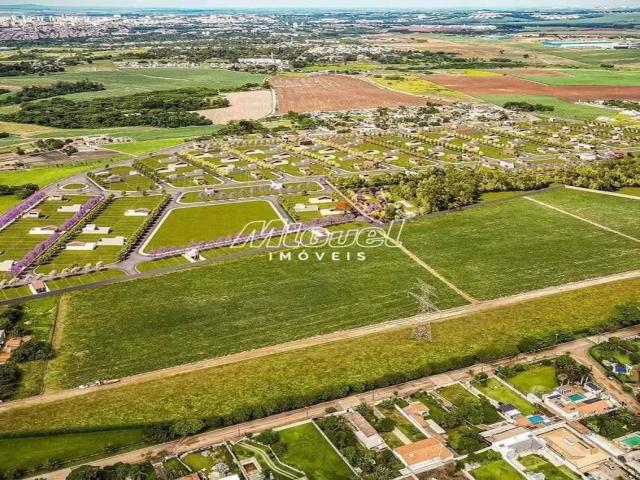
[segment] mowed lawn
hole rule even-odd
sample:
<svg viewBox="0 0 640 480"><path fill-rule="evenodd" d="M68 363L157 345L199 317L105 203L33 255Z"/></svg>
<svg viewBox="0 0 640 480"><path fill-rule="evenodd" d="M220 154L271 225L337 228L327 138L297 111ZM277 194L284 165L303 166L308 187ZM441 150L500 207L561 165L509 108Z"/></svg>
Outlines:
<svg viewBox="0 0 640 480"><path fill-rule="evenodd" d="M312 402L321 391L324 398L344 396L373 387L374 381L385 378L389 384L457 368L466 368L477 362L491 358L515 356L518 352L517 345L522 339L532 336L552 335L559 331L583 332L605 323L614 306L627 301L640 300L640 279L607 284L534 300L433 324L431 341L417 342L411 339L412 328L400 329L264 357L106 390L96 390L79 397L0 412L0 433L84 427L118 426L185 418L201 418L256 410L256 415L275 413L280 399L304 396ZM111 308L86 325L98 326L103 322L124 326L138 317L137 303L154 304L152 300L116 303L111 295ZM150 364L167 352L167 346L142 342L136 358L151 355ZM98 348L118 366L121 361L118 351L108 352L113 342L103 345L96 341L89 348ZM110 314L118 305L130 310L129 315L118 314L117 322L110 322ZM184 351L193 350L193 337L178 334ZM149 336L148 329L138 328L137 337ZM189 303L177 298L174 303L190 308ZM295 316L295 324L303 326L306 319ZM200 329L197 337L206 337L207 330ZM130 298L143 298L134 289Z"/></svg>
<svg viewBox="0 0 640 480"><path fill-rule="evenodd" d="M279 438L287 447L287 451L279 456L284 463L295 467L305 472L309 480L346 480L357 478L329 442L323 436L318 428L312 422L303 424L278 431Z"/></svg>
<svg viewBox="0 0 640 480"><path fill-rule="evenodd" d="M214 241L226 236L238 234L244 231L245 226L256 221L275 221L267 227L282 227L283 223L271 203L263 200L242 202L218 205L213 205L177 208L169 212L144 248L144 252L152 252L163 247L185 247L194 242ZM263 230L254 228L245 231L246 233Z"/></svg>
<svg viewBox="0 0 640 480"><path fill-rule="evenodd" d="M570 189L549 190L534 197L539 200L573 214L636 238L640 239L640 199L631 199L609 195Z"/></svg>
<svg viewBox="0 0 640 480"><path fill-rule="evenodd" d="M63 179L72 176L76 174L85 172L98 167L103 163L99 162L90 162L77 165L70 165L59 167L40 167L26 170L22 170L7 172L3 172L1 183L5 185L21 185L29 183L37 184L41 188L54 183L59 182Z"/></svg>
<svg viewBox="0 0 640 480"><path fill-rule="evenodd" d="M49 388L73 387L94 379L114 378L334 331L414 315L417 310L416 302L408 293L420 278L437 288L439 306L444 308L462 304L463 300L395 248L370 248L365 261L298 260L280 261L264 255L182 271L71 294L63 297L61 303L62 342L48 370L47 383ZM354 248L337 249L351 254L355 257Z"/></svg>
<svg viewBox="0 0 640 480"><path fill-rule="evenodd" d="M460 212L446 214L411 223L405 226L401 239L406 247L464 291L479 299L488 299L638 268L640 264L640 244L525 199L514 199L500 204L488 204ZM626 213L631 221L636 211L629 209ZM619 214L626 215L622 209Z"/></svg>

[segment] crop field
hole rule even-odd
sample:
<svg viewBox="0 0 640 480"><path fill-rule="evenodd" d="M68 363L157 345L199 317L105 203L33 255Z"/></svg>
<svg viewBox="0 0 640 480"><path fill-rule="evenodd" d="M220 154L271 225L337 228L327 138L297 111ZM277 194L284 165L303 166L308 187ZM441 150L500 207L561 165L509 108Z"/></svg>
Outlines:
<svg viewBox="0 0 640 480"><path fill-rule="evenodd" d="M143 444L143 429L124 429L99 432L65 434L61 435L38 437L28 437L0 439L0 469L0 473L6 474L10 471L17 470L31 472L39 470L50 460L56 460L64 464L75 464L80 463L84 460L105 454L108 447L110 453Z"/></svg>
<svg viewBox="0 0 640 480"><path fill-rule="evenodd" d="M463 300L394 248L377 248L368 253L366 261L271 261L264 255L113 285L90 291L76 292L63 297L61 322L63 326L62 342L48 372L48 384L51 388L72 387L96 378L118 377L283 342L322 333L404 317L416 313L416 303L408 294L418 280L422 279L437 288L439 305L444 308L462 304ZM384 287L374 287L384 278Z"/></svg>
<svg viewBox="0 0 640 480"><path fill-rule="evenodd" d="M298 77L277 76L271 79L271 84L276 91L278 112L285 113L291 111L297 112L334 111L383 107L394 107L406 105L418 106L425 104L427 100L416 96L386 90L359 79L340 75L322 75L320 76Z"/></svg>
<svg viewBox="0 0 640 480"><path fill-rule="evenodd" d="M130 209L147 208L152 210L162 202L162 196L142 196L140 197L124 197L114 199L100 215L91 222L100 227L110 227L111 232L99 234L93 233L81 233L72 240L87 242L98 242L102 238L110 238L118 236L131 237L147 217L125 216L125 212ZM98 245L94 250L84 251L63 250L46 264L40 267L41 271L47 272L53 269L60 271L65 268L69 268L75 265L82 267L88 263L95 265L99 260L107 265L117 261L119 253L123 246Z"/></svg>
<svg viewBox="0 0 640 480"><path fill-rule="evenodd" d="M431 82L424 78L416 75L400 76L375 76L371 77L372 81L384 87L399 91L416 95L433 96L439 96L453 98L458 98L465 97L458 92L449 89L435 83Z"/></svg>
<svg viewBox="0 0 640 480"><path fill-rule="evenodd" d="M72 217L75 213L67 212L57 212L59 207L86 203L90 197L77 195L79 196L67 196L64 201L54 201L46 199L34 208L42 210L40 218L25 218L21 217L9 225L0 232L0 261L5 260L11 260L18 261L28 252L34 247L47 238L51 234L29 234L31 228L51 226L59 227L67 220Z"/></svg>
<svg viewBox="0 0 640 480"><path fill-rule="evenodd" d="M263 220L267 222L274 221L271 226L279 227L284 225L271 203L263 200L257 200L219 205L198 206L178 208L171 211L162 221L144 248L144 251L149 252L165 247L172 247L181 248L193 243L216 240L220 238L241 233L246 225L252 222ZM254 229L246 232L251 233Z"/></svg>
<svg viewBox="0 0 640 480"><path fill-rule="evenodd" d="M481 97L489 95L531 95L555 97L566 101L590 100L623 99L634 100L640 96L640 86L577 85L548 85L506 75L502 76L499 80L491 77L485 77L458 75L435 74L428 77L430 81L475 97ZM545 81L565 77L544 76Z"/></svg>
<svg viewBox="0 0 640 480"><path fill-rule="evenodd" d="M410 223L402 231L402 241L406 247L460 288L478 299L487 299L633 269L640 267L640 244L525 199L513 199L499 204L487 204L466 211L446 214ZM624 212L618 211L618 218Z"/></svg>
<svg viewBox="0 0 640 480"><path fill-rule="evenodd" d="M631 199L592 192L581 191L570 189L544 191L535 198L548 204L633 237L640 239L640 200Z"/></svg>
<svg viewBox="0 0 640 480"><path fill-rule="evenodd" d="M516 101L519 102L526 102L534 104L540 104L553 107L555 109L550 112L539 112L540 116L556 117L565 119L586 121L590 121L602 116L617 118L619 112L609 108L565 101L552 96L542 95L517 94L499 95L488 95L484 94L477 97L489 102L501 106L508 102Z"/></svg>
<svg viewBox="0 0 640 480"><path fill-rule="evenodd" d="M287 450L280 457L283 462L305 472L310 480L347 480L357 478L328 441L324 438L314 423L306 423L278 431L279 440L287 446Z"/></svg>
<svg viewBox="0 0 640 480"><path fill-rule="evenodd" d="M333 396L346 396L352 391L360 391L378 379L386 378L390 384L455 368L467 367L478 361L516 355L518 342L527 337L549 335L559 331L583 332L606 323L614 306L624 302L640 300L640 279L591 287L470 315L434 324L430 342L416 342L411 339L411 327L231 364L103 391L95 391L73 399L0 412L0 433L47 430L74 427L90 428L229 414L258 407L261 414L274 413L278 399L332 392ZM134 283L102 289L100 298L82 293L69 297L64 318L67 339L56 367L59 373L62 362L76 368L79 362L86 364L86 355L74 355L73 352L91 351L104 357L102 371L118 375L133 371L129 361L147 362L146 369L165 366L156 361L177 352L190 356L207 348L202 321L192 333L183 327L192 317L195 302L175 293L168 300L162 292L182 290L164 288L159 278L150 283ZM325 316L339 309L342 322L351 311L370 316L373 309L379 316L381 305L363 290L359 305L326 309ZM303 328L310 316L299 315L300 309L292 305L288 311L297 328ZM169 328L157 346L152 339L166 323L159 321L176 316L175 327ZM95 369L82 375L67 376L64 383L71 386L79 380L103 376ZM216 323L215 333L220 332L221 317L205 305L200 310ZM142 313L147 317L141 320L139 302L124 302L123 298L146 298L149 309ZM270 298L284 298L278 283L270 282ZM202 291L218 292L220 283L215 280L203 286ZM345 272L338 283L341 291L351 284L342 280L356 276ZM397 302L406 302L406 293L392 293ZM116 341L109 339L116 325L121 332ZM195 298L209 302L209 297L195 291ZM375 285L372 277L358 282L364 285ZM128 352L123 360L121 343L125 340ZM401 263L387 258L382 264L387 266ZM393 278L390 273L379 271L379 278ZM256 299L258 290L245 287ZM270 331L281 328L271 320ZM104 331L95 336L88 328ZM406 265L398 265L399 271L406 272ZM226 317L232 311L227 300ZM268 279L270 272L263 270L263 275ZM282 289L301 288L286 285ZM209 276L197 275L199 281ZM194 288L203 285L196 280ZM86 334L92 338L80 341ZM409 372L407 359L411 359Z"/></svg>
<svg viewBox="0 0 640 480"><path fill-rule="evenodd" d="M556 70L559 75L547 75L537 76L535 73L525 77L529 80L549 85L564 86L587 85L620 86L640 86L640 70L607 70L571 69L569 70Z"/></svg>
<svg viewBox="0 0 640 480"><path fill-rule="evenodd" d="M3 77L1 84L13 87L20 87L32 85L48 85L59 81L76 82L86 79L93 82L102 83L107 89L103 91L76 93L64 96L70 99L84 99L108 96L120 96L152 91L187 88L200 88L223 89L236 88L248 83L262 83L265 76L219 69L161 68L122 68L117 70L114 66L113 70L70 72L55 73L44 76L37 76Z"/></svg>

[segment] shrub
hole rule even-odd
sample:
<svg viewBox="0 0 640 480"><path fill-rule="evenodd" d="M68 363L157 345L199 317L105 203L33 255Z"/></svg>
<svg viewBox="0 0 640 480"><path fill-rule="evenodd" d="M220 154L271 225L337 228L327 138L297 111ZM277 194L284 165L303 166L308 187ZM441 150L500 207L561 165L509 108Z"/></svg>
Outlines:
<svg viewBox="0 0 640 480"><path fill-rule="evenodd" d="M50 343L42 341L30 340L20 346L11 354L11 359L17 362L24 362L38 360L48 360L54 357L54 350Z"/></svg>

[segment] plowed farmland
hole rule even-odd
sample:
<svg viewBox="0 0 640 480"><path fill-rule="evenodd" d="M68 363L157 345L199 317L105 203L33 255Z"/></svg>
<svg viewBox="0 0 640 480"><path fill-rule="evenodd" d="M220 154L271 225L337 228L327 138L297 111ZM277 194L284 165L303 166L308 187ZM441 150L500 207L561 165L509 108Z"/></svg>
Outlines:
<svg viewBox="0 0 640 480"><path fill-rule="evenodd" d="M341 75L315 75L317 76L297 77L280 76L271 79L271 85L275 89L277 97L277 111L284 113L289 112L336 111L354 109L364 109L380 107L414 106L426 104L427 99L411 95L386 90L359 79Z"/></svg>

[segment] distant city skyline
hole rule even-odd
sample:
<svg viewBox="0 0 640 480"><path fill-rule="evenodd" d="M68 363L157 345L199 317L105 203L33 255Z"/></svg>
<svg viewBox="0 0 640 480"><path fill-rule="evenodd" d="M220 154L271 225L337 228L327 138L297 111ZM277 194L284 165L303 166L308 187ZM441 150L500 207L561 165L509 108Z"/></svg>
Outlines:
<svg viewBox="0 0 640 480"><path fill-rule="evenodd" d="M82 6L76 5L70 0L50 0L30 1L0 0L0 7L11 5L41 5L51 7L64 7L68 9L100 8L105 9L113 8L127 10L150 8L191 9L276 9L282 8L301 9L307 8L322 9L413 9L417 10L444 9L469 9L473 10L490 9L516 10L521 9L565 9L588 8L618 8L623 7L640 8L640 0L603 1L599 0L579 0L568 2L559 2L555 0L528 0L517 2L516 6L512 0L487 0L481 3L474 0L438 0L426 2L422 0L396 0L391 7L388 1L382 0L301 0L194 0L186 4L179 4L174 0L139 0L132 5L131 0L86 0L82 2Z"/></svg>

